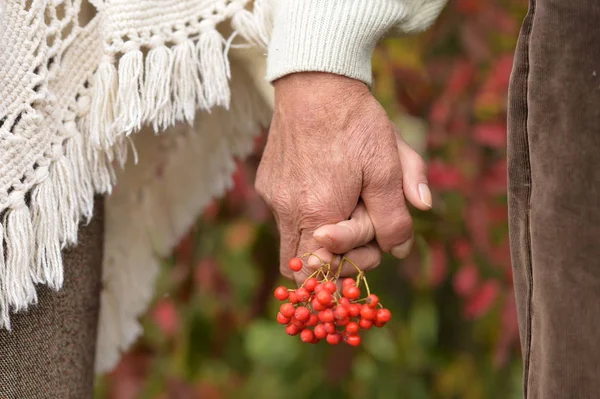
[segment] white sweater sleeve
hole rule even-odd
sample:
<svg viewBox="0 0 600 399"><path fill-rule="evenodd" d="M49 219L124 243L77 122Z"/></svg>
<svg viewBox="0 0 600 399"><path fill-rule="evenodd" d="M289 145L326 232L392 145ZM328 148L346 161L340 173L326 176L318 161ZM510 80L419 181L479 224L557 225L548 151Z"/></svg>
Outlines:
<svg viewBox="0 0 600 399"><path fill-rule="evenodd" d="M376 42L388 31L395 28L406 34L425 30L436 18L448 0L275 0L275 18L273 34L269 47L267 66L267 80L272 81L291 73L309 71L328 72L343 75L360 80L368 84L371 84L371 58Z"/></svg>

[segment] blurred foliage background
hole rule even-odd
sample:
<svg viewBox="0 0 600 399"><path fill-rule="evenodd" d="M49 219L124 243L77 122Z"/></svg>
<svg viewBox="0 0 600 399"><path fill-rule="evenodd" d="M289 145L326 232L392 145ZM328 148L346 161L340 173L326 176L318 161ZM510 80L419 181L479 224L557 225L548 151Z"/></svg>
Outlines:
<svg viewBox="0 0 600 399"><path fill-rule="evenodd" d="M278 273L278 236L272 217L251 187L265 137L258 140L256 154L238 165L234 189L223 199L212 204L164 266L156 300L145 319L146 334L112 374L99 379L96 398L147 398L168 399L219 398L417 398L520 398L521 367L507 234L506 184L506 95L519 26L526 11L526 0L452 0L433 29L417 37L384 39L374 56L375 93L407 139L428 160L430 183L434 192L434 211L415 213L416 249L404 263L389 257L368 277L373 290L393 313L393 321L381 330L366 332L362 347L301 344L298 337L289 337L275 321L278 305L271 292L282 282Z"/></svg>

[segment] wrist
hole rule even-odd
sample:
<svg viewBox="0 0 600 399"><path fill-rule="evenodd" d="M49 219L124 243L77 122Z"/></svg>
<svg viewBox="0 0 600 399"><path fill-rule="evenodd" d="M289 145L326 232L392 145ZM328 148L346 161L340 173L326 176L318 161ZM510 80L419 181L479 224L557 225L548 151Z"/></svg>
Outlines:
<svg viewBox="0 0 600 399"><path fill-rule="evenodd" d="M356 107L365 102L366 96L373 97L367 85L361 81L336 74L319 72L303 72L286 75L274 82L275 100L275 108L278 113L285 115L296 115L293 119L298 119L306 123L316 122L321 124L323 119L343 119L351 113L355 112Z"/></svg>

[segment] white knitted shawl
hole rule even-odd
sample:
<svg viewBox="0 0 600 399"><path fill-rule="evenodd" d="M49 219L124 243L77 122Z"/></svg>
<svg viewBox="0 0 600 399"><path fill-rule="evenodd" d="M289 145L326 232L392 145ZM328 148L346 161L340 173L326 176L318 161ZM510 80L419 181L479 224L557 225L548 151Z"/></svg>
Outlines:
<svg viewBox="0 0 600 399"><path fill-rule="evenodd" d="M242 49L237 60L232 58L234 37L257 48L265 48L270 30L269 8L264 0L89 0L92 5L80 0L0 0L0 195L0 328L10 328L10 313L24 311L36 302L36 284L44 284L59 290L63 281L62 249L77 241L78 224L92 215L94 194L108 192L103 279L96 371L109 370L141 331L137 319L151 298L160 256L165 256L211 198L222 194L231 184L235 156L243 156L251 150L254 135L267 123L270 111L268 88L261 84L260 53ZM138 151L127 160L128 146ZM152 133L167 129L167 134Z"/></svg>

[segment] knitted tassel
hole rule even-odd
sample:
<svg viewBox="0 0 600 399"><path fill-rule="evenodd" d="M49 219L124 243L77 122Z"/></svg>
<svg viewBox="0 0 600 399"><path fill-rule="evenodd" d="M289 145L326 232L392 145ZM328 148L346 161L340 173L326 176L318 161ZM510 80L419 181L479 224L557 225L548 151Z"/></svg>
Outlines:
<svg viewBox="0 0 600 399"><path fill-rule="evenodd" d="M228 109L230 102L230 92L227 75L228 63L223 50L223 39L219 32L214 28L201 33L197 45L198 56L200 61L200 71L202 78L205 99L207 107L211 108L216 105Z"/></svg>
<svg viewBox="0 0 600 399"><path fill-rule="evenodd" d="M17 205L7 210L4 218L6 253L6 266L2 288L0 295L5 297L5 304L12 307L12 310L16 312L27 309L27 304L37 302L37 297L31 267L33 261L34 241L33 229L30 212L23 199L20 199Z"/></svg>
<svg viewBox="0 0 600 399"><path fill-rule="evenodd" d="M160 129L165 129L174 123L171 98L171 75L173 58L171 50L161 43L157 45L149 51L145 63L145 83L143 91L144 109L144 122L151 124L157 133Z"/></svg>
<svg viewBox="0 0 600 399"><path fill-rule="evenodd" d="M78 194L79 186L76 185L76 179L74 175L80 172L73 170L71 162L62 154L51 167L51 173L49 181L55 188L55 202L54 209L58 213L60 230L59 238L62 248L69 244L75 244L77 241L77 235L79 220L79 211Z"/></svg>
<svg viewBox="0 0 600 399"><path fill-rule="evenodd" d="M195 115L196 109L199 108L205 110L208 108L205 101L202 88L202 84L199 75L199 63L195 47L192 40L185 40L174 46L173 51L172 90L173 106L172 108L174 120L184 120L192 125Z"/></svg>
<svg viewBox="0 0 600 399"><path fill-rule="evenodd" d="M232 18L232 26L236 32L238 32L244 39L260 48L266 48L268 45L268 35L264 25L257 17L255 14L245 9L242 9L236 12Z"/></svg>
<svg viewBox="0 0 600 399"><path fill-rule="evenodd" d="M116 135L124 134L129 135L133 130L137 130L141 128L143 112L140 93L143 80L143 55L140 49L134 47L125 52L119 61L118 74L119 81L117 97L118 115L114 128Z"/></svg>
<svg viewBox="0 0 600 399"><path fill-rule="evenodd" d="M92 182L95 192L100 193L110 194L114 183L116 179L116 177L112 163L108 153L100 152L95 152L88 157L88 162L90 163L91 167Z"/></svg>
<svg viewBox="0 0 600 399"><path fill-rule="evenodd" d="M97 147L108 149L112 143L112 127L115 117L115 100L117 88L117 72L111 58L105 58L100 64L95 74L94 92L91 104L91 108L89 124L89 128L91 143Z"/></svg>
<svg viewBox="0 0 600 399"><path fill-rule="evenodd" d="M245 40L265 50L268 46L270 33L272 29L272 17L269 6L266 2L269 0L253 0L252 12L244 8L236 11L232 18L232 26Z"/></svg>
<svg viewBox="0 0 600 399"><path fill-rule="evenodd" d="M31 211L36 244L34 262L35 266L33 276L34 281L37 283L47 284L54 289L58 290L62 286L63 280L63 270L59 235L61 230L59 213L57 211L57 204L62 198L57 196L58 187L55 186L52 178L47 178L33 190L31 198Z"/></svg>
<svg viewBox="0 0 600 399"><path fill-rule="evenodd" d="M93 200L94 192L91 175L85 154L83 143L83 136L78 132L75 122L68 122L63 126L68 137L65 143L65 158L70 160L70 166L68 166L71 171L73 180L72 184L76 190L77 197L75 201L77 208L76 214L80 214L89 221L93 212Z"/></svg>

